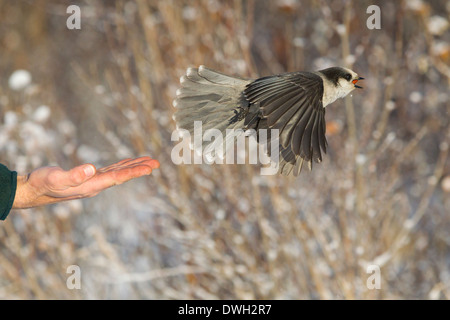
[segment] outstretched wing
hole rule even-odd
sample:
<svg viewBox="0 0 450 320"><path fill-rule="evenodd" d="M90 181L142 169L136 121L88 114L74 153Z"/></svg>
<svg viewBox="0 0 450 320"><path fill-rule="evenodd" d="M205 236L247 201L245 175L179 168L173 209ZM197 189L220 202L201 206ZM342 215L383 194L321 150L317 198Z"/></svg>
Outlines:
<svg viewBox="0 0 450 320"><path fill-rule="evenodd" d="M322 151L326 153L327 142L325 135L326 128L325 119L325 109L322 104L323 88L323 82L321 77L315 73L303 72L297 72L260 78L247 85L244 93L247 100L252 104L259 104L263 121L259 124L267 128L279 130L280 154L280 172L287 175L295 168L294 175L298 175L304 162L308 162L311 169L312 161L318 163L322 161Z"/></svg>

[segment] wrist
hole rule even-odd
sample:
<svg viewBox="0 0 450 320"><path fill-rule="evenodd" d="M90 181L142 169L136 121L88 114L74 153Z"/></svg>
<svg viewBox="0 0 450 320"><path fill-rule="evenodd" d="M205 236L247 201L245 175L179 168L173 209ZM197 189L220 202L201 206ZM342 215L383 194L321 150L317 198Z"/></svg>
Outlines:
<svg viewBox="0 0 450 320"><path fill-rule="evenodd" d="M37 193L29 183L28 180L28 176L21 176L17 175L17 183L16 192L13 204L13 209L20 209L29 208L35 206L35 202L39 196Z"/></svg>

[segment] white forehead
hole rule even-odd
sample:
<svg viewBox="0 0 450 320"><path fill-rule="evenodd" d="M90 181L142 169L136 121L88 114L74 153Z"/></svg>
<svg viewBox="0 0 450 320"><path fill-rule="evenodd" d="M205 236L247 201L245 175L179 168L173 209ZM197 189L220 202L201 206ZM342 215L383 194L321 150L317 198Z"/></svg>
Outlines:
<svg viewBox="0 0 450 320"><path fill-rule="evenodd" d="M347 72L351 74L353 78L357 76L357 73L350 69L342 67L344 68L341 69L343 69Z"/></svg>

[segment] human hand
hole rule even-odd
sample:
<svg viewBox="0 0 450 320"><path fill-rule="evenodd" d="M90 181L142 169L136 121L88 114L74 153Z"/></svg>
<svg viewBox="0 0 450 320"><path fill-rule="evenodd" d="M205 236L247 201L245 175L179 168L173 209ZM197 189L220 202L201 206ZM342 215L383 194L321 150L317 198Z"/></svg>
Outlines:
<svg viewBox="0 0 450 320"><path fill-rule="evenodd" d="M92 164L84 164L67 171L59 167L43 167L35 170L27 176L17 176L17 183L16 194L12 208L27 208L59 202L69 200L92 197L104 190L115 185L118 185L135 178L150 174L153 169L159 168L159 162L149 157L142 157L134 159L125 159L116 163L100 169L96 169Z"/></svg>

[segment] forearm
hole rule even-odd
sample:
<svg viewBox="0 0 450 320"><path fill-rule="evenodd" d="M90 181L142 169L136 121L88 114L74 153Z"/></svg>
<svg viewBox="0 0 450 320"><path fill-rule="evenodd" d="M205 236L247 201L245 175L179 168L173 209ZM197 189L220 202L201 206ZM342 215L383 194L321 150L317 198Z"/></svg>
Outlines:
<svg viewBox="0 0 450 320"><path fill-rule="evenodd" d="M15 196L12 208L15 209L22 208L26 208L25 203L28 201L24 198L28 198L27 191L26 193L25 188L27 176L17 176L16 196Z"/></svg>
<svg viewBox="0 0 450 320"><path fill-rule="evenodd" d="M44 205L55 203L62 200L60 200L57 198L47 196L42 194L28 183L28 176L17 176L17 184L16 193L13 204L12 209L22 209L34 207Z"/></svg>

